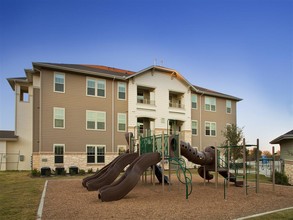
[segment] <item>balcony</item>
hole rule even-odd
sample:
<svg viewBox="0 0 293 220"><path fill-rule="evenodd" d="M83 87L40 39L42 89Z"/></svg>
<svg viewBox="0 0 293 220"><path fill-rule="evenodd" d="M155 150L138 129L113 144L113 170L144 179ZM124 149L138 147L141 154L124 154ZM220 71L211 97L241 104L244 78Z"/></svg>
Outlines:
<svg viewBox="0 0 293 220"><path fill-rule="evenodd" d="M154 105L155 105L155 100L145 99L138 97L137 99L137 103L143 104Z"/></svg>
<svg viewBox="0 0 293 220"><path fill-rule="evenodd" d="M169 107L176 108L185 109L185 107L182 103L181 105L181 102L177 101L170 101L169 103Z"/></svg>
<svg viewBox="0 0 293 220"><path fill-rule="evenodd" d="M153 105L154 107L155 103L154 97L155 95L154 90L155 89L146 87L138 86L137 89L137 103L140 104Z"/></svg>
<svg viewBox="0 0 293 220"><path fill-rule="evenodd" d="M183 103L182 102L184 99L183 100L184 94L182 93L170 91L169 94L169 107L173 108L184 109L185 107Z"/></svg>

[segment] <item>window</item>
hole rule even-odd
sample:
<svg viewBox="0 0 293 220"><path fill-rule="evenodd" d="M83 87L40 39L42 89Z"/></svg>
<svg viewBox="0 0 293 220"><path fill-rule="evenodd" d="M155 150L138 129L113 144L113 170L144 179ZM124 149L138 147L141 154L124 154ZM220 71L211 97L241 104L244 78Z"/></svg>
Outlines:
<svg viewBox="0 0 293 220"><path fill-rule="evenodd" d="M20 101L25 102L29 102L29 96L28 87L22 86L20 88Z"/></svg>
<svg viewBox="0 0 293 220"><path fill-rule="evenodd" d="M105 97L105 89L106 85L105 80L97 80L97 96L101 97Z"/></svg>
<svg viewBox="0 0 293 220"><path fill-rule="evenodd" d="M54 107L54 116L53 127L56 128L65 128L65 110L64 108L60 108Z"/></svg>
<svg viewBox="0 0 293 220"><path fill-rule="evenodd" d="M104 163L105 161L105 146L95 145L87 145L87 163Z"/></svg>
<svg viewBox="0 0 293 220"><path fill-rule="evenodd" d="M106 81L101 79L87 79L87 95L90 96L106 97Z"/></svg>
<svg viewBox="0 0 293 220"><path fill-rule="evenodd" d="M230 100L226 100L226 112L227 114L231 114L232 112L232 104Z"/></svg>
<svg viewBox="0 0 293 220"><path fill-rule="evenodd" d="M207 111L211 111L215 112L216 110L216 98L212 97L205 97L205 110Z"/></svg>
<svg viewBox="0 0 293 220"><path fill-rule="evenodd" d="M88 80L87 83L87 95L91 96L95 96L95 84L96 84L95 80Z"/></svg>
<svg viewBox="0 0 293 220"><path fill-rule="evenodd" d="M216 136L216 122L205 122L205 132L206 136Z"/></svg>
<svg viewBox="0 0 293 220"><path fill-rule="evenodd" d="M54 76L54 92L59 92L64 93L65 91L65 75L61 73L55 73Z"/></svg>
<svg viewBox="0 0 293 220"><path fill-rule="evenodd" d="M54 163L64 163L64 145L62 144L55 144L54 147Z"/></svg>
<svg viewBox="0 0 293 220"><path fill-rule="evenodd" d="M192 121L192 135L197 135L198 127L198 122L196 121Z"/></svg>
<svg viewBox="0 0 293 220"><path fill-rule="evenodd" d="M196 94L192 94L191 96L192 102L192 108L195 109L197 108L197 95Z"/></svg>
<svg viewBox="0 0 293 220"><path fill-rule="evenodd" d="M124 113L118 113L118 131L121 131L125 132L126 130L126 114Z"/></svg>
<svg viewBox="0 0 293 220"><path fill-rule="evenodd" d="M87 110L86 113L86 118L87 122L86 125L88 130L106 130L106 112L92 111Z"/></svg>
<svg viewBox="0 0 293 220"><path fill-rule="evenodd" d="M126 84L121 82L118 82L118 99L121 100L125 100L126 98Z"/></svg>

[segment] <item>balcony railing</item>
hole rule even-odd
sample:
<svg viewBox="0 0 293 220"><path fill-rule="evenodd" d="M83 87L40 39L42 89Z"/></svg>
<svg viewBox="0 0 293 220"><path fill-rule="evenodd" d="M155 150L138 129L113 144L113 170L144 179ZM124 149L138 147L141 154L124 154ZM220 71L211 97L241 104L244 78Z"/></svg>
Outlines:
<svg viewBox="0 0 293 220"><path fill-rule="evenodd" d="M138 97L137 102L138 103L144 104L155 105L155 100L145 99L139 99Z"/></svg>
<svg viewBox="0 0 293 220"><path fill-rule="evenodd" d="M178 108L183 109L186 107L182 104L177 102L171 102L170 100L169 105L169 107Z"/></svg>

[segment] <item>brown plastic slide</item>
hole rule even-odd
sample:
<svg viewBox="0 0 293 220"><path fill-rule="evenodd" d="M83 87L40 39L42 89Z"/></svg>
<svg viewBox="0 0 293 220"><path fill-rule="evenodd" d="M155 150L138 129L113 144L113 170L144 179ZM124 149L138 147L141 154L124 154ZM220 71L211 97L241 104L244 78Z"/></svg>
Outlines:
<svg viewBox="0 0 293 220"><path fill-rule="evenodd" d="M147 153L140 156L133 161L127 169L123 176L121 176L118 180L114 182L110 185L105 186L99 189L98 194L98 198L102 201L114 201L122 199L125 196L135 187L139 180L143 172L149 167L156 164L161 161L160 154L158 153Z"/></svg>
<svg viewBox="0 0 293 220"><path fill-rule="evenodd" d="M118 159L114 159L114 160L105 172L99 176L90 180L86 182L86 187L89 191L93 191L97 190L103 186L111 184L119 175L126 166L130 164L138 157L138 153L125 153L118 157Z"/></svg>
<svg viewBox="0 0 293 220"><path fill-rule="evenodd" d="M110 163L105 166L100 170L98 171L94 174L90 176L84 178L82 182L82 186L85 187L86 187L86 183L91 180L97 178L98 178L106 172L111 165L112 167L112 164L116 162L121 156L123 156L123 154L117 157Z"/></svg>

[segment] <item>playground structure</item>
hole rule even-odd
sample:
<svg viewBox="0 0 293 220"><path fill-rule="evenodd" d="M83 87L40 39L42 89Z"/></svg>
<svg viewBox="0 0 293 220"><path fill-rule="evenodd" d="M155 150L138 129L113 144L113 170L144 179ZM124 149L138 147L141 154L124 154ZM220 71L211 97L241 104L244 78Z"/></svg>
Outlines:
<svg viewBox="0 0 293 220"><path fill-rule="evenodd" d="M233 146L233 145L224 146L216 147L216 158L217 158L215 166L216 184L216 188L218 184L218 173L224 177L224 198L227 199L227 189L229 185L227 184L227 180L235 183L235 186L239 186L244 187L245 191L245 195L248 195L248 188L254 188L256 193L260 192L259 191L259 141L257 138L257 143L254 145L245 143L245 139L243 139L242 145ZM248 166L247 156L249 148L255 148L254 153L255 153L254 158L255 158L254 162L254 166ZM240 158L241 162L237 162L235 158ZM222 171L225 170L225 173Z"/></svg>
<svg viewBox="0 0 293 220"><path fill-rule="evenodd" d="M218 174L222 175L225 181L224 188L224 195L225 199L228 185L227 182L234 182L236 186L245 186L246 195L249 187L248 182L248 176L246 158L246 147L256 147L258 153L258 141L256 145L245 145L245 140L243 140L243 146L238 146L206 147L204 151L199 151L195 148L191 147L189 143L182 141L179 134L168 135L163 133L155 135L149 135L145 137L139 137L137 148L138 152L134 153L135 145L136 141L132 133L126 133L125 137L129 147L129 151L119 156L97 173L89 177L83 179L82 185L90 191L94 190L98 190L98 198L102 201L112 201L121 199L131 191L136 185L143 173L151 166L151 180L154 185L154 175L162 185L162 189L164 192L164 185L172 183L171 178L171 170L175 169L178 180L185 185L186 200L192 192L192 176L191 172L186 166L186 161L180 156L183 156L192 163L201 165L198 169L199 175L205 180L211 180L214 176L209 172L215 172L216 188L218 184ZM236 163L235 160L231 160L231 151L236 148L242 148L244 153L243 158L242 167L239 167L239 163ZM256 192L258 192L259 176L258 166L255 166L255 184ZM128 165L129 165L124 174L119 179L115 181L119 174ZM165 176L165 165L168 164L169 176ZM258 157L255 162L258 163ZM160 163L161 166L156 165Z"/></svg>

